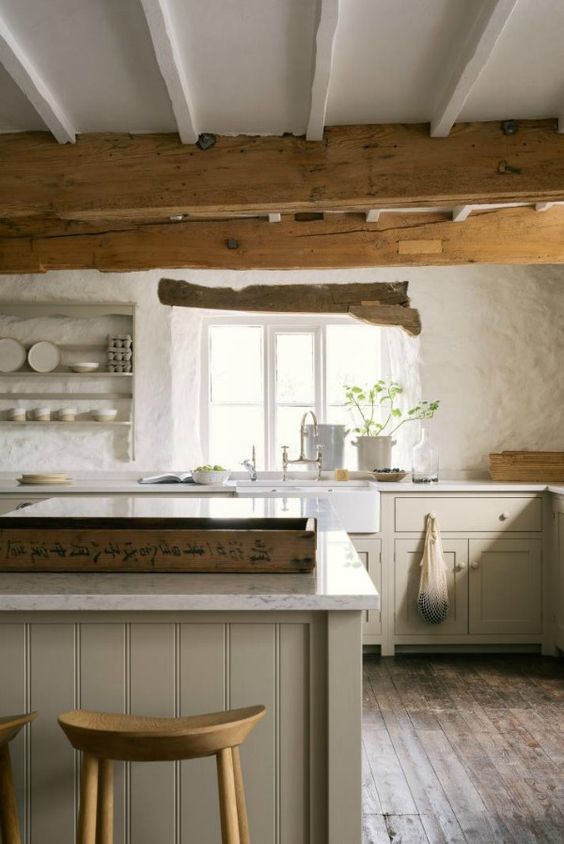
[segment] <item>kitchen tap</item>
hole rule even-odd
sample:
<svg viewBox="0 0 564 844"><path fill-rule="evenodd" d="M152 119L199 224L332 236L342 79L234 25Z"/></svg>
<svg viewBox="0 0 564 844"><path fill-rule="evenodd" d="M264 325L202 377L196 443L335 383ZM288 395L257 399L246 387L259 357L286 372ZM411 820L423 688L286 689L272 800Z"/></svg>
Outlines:
<svg viewBox="0 0 564 844"><path fill-rule="evenodd" d="M283 481L287 480L289 464L317 464L317 480L321 480L322 466L322 446L317 445L316 450L316 457L313 459L305 457L305 437L307 436L306 427L306 419L310 414L313 424L313 436L317 438L318 428L317 418L313 411L311 410L305 412L301 420L300 427L300 456L296 459L289 459L288 454L289 446L282 446L282 455Z"/></svg>
<svg viewBox="0 0 564 844"><path fill-rule="evenodd" d="M252 447L252 456L249 460L249 457L242 461L241 465L245 467L249 475L251 481L257 481L256 460L256 449L254 445Z"/></svg>

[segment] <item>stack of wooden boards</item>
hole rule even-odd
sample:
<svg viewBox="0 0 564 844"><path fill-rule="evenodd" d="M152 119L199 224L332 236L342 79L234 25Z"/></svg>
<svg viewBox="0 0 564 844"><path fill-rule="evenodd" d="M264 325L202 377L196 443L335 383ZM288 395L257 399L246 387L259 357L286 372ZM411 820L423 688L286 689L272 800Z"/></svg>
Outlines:
<svg viewBox="0 0 564 844"><path fill-rule="evenodd" d="M500 453L493 453L489 454L490 466L490 477L496 481L523 481L543 483L554 482L564 482L564 452L504 451Z"/></svg>

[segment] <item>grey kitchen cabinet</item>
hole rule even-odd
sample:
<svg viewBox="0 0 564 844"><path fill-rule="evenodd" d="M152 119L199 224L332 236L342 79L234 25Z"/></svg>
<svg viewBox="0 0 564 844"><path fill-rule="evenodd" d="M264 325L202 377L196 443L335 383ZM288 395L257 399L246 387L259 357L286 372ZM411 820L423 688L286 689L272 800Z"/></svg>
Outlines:
<svg viewBox="0 0 564 844"><path fill-rule="evenodd" d="M542 630L542 543L541 539L469 539L469 635L517 635L539 634Z"/></svg>
<svg viewBox="0 0 564 844"><path fill-rule="evenodd" d="M449 610L447 620L439 625L427 624L418 613L417 602L421 573L420 565L423 553L423 540L401 539L395 541L394 599L395 613L395 634L454 635L467 633L468 625L468 541L463 539L443 539L443 548L448 569L447 577L448 583Z"/></svg>
<svg viewBox="0 0 564 844"><path fill-rule="evenodd" d="M555 646L564 651L564 497L557 496L554 501L553 509L554 517L554 569L553 586L554 602L553 611L555 626Z"/></svg>
<svg viewBox="0 0 564 844"><path fill-rule="evenodd" d="M382 543L380 538L374 538L367 535L352 535L351 540L359 556L367 570L378 592L382 597ZM368 610L364 612L363 639L366 644L372 644L370 637L380 636L382 631L381 610Z"/></svg>

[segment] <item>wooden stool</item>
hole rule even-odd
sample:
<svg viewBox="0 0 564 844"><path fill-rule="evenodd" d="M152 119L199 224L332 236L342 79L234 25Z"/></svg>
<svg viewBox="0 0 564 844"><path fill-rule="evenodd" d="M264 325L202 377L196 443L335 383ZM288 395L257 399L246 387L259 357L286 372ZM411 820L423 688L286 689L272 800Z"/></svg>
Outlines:
<svg viewBox="0 0 564 844"><path fill-rule="evenodd" d="M113 760L136 762L186 760L215 755L217 762L220 813L223 844L250 844L239 751L239 747L256 724L267 713L264 705L182 718L155 718L77 710L62 714L58 720L73 747L83 753L77 844L113 844Z"/></svg>
<svg viewBox="0 0 564 844"><path fill-rule="evenodd" d="M37 718L37 713L33 712L28 714L0 717L0 831L3 844L21 844L16 800L15 796L9 747L9 743L20 731L26 724Z"/></svg>

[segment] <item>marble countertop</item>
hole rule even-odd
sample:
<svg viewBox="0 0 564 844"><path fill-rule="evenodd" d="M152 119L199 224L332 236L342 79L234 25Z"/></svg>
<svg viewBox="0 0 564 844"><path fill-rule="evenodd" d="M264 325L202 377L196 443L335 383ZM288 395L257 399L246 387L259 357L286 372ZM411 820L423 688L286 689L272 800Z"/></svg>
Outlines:
<svg viewBox="0 0 564 844"><path fill-rule="evenodd" d="M102 495L106 494L127 495L191 495L200 496L204 493L223 494L227 496L236 494L236 481L232 480L223 485L214 485L204 486L193 484L141 484L134 478L78 479L67 485L20 485L15 479L3 478L0 482L0 495L15 495L20 498L26 494L36 497L41 495L54 494L58 496L71 495ZM393 482L374 482L373 485L382 493L401 493L482 492L544 492L548 487L551 491L556 488L543 483L517 482L499 482L484 479L480 480L442 480L435 484L415 484L409 481ZM346 482L335 482L333 486L346 485ZM281 485L281 481L273 477L272 482ZM312 486L316 482L312 478ZM291 485L292 480L287 482Z"/></svg>
<svg viewBox="0 0 564 844"><path fill-rule="evenodd" d="M86 515L107 519L129 516L146 517L166 515L170 517L204 516L223 517L256 517L296 516L315 517L318 521L317 568L310 574L86 574L8 573L0 574L0 611L132 611L195 610L226 611L249 610L316 610L325 611L379 609L380 597L346 533L342 529L331 506L326 500L314 498L265 499L261 498L164 498L160 496L110 498L55 498L39 503L16 513L23 523L29 517L77 517Z"/></svg>

